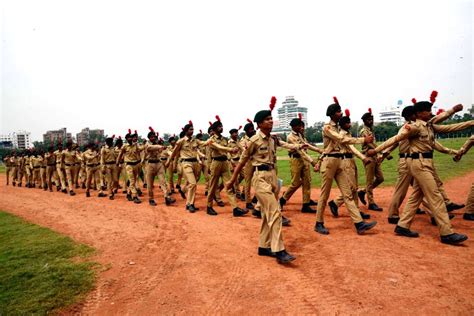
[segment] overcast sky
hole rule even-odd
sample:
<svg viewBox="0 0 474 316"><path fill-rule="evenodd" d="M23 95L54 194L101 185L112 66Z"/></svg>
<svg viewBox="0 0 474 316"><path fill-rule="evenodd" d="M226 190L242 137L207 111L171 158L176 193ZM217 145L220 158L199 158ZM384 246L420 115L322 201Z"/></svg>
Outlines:
<svg viewBox="0 0 474 316"><path fill-rule="evenodd" d="M223 121L225 131L243 124L259 110L267 107L272 95L278 97L278 107L286 96L292 95L308 108L309 123L326 120L325 111L335 94L343 107L351 108L353 118L359 119L369 106L376 112L402 99L406 105L412 97L426 101L433 89L439 90L438 105L444 108L461 102L468 108L473 102L473 2L468 0L424 1L300 1L254 0L226 1L222 0L164 1L37 1L5 0L2 5L1 122L0 132L5 133L18 130L31 130L33 140L42 140L42 134L47 130L65 127L74 135L84 127L105 129L106 134L123 135L129 127L144 135L150 125L160 132L177 132L191 118L196 128L207 129L209 121L218 113Z"/></svg>

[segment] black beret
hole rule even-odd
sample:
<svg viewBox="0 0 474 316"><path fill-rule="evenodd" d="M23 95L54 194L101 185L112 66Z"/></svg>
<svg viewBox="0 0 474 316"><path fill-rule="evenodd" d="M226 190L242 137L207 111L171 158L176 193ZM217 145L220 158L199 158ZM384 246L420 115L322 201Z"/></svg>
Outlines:
<svg viewBox="0 0 474 316"><path fill-rule="evenodd" d="M176 139L174 138L176 137L172 136L168 138L168 142L174 141Z"/></svg>
<svg viewBox="0 0 474 316"><path fill-rule="evenodd" d="M262 110L256 113L254 118L254 122L259 123L260 123L267 117L272 115L272 112L269 110Z"/></svg>
<svg viewBox="0 0 474 316"><path fill-rule="evenodd" d="M431 111L433 104L427 101L420 101L422 102L417 102L414 106L414 112L417 113L423 111Z"/></svg>
<svg viewBox="0 0 474 316"><path fill-rule="evenodd" d="M338 123L340 124L338 125L342 127L343 125L351 122L350 117L346 116L343 116L339 121Z"/></svg>
<svg viewBox="0 0 474 316"><path fill-rule="evenodd" d="M208 133L210 133L212 131L212 127L211 125L208 129Z"/></svg>
<svg viewBox="0 0 474 316"><path fill-rule="evenodd" d="M414 106L410 105L411 106L406 106L402 111L401 115L402 115L407 121L409 117L415 113L414 108Z"/></svg>
<svg viewBox="0 0 474 316"><path fill-rule="evenodd" d="M230 134L234 133L238 133L238 130L234 128L230 130L229 133Z"/></svg>
<svg viewBox="0 0 474 316"><path fill-rule="evenodd" d="M301 119L297 118L295 118L290 121L290 126L293 127L300 126L304 125L304 123Z"/></svg>
<svg viewBox="0 0 474 316"><path fill-rule="evenodd" d="M188 128L192 127L194 126L192 124L186 124L183 129L183 130L185 133L190 129Z"/></svg>
<svg viewBox="0 0 474 316"><path fill-rule="evenodd" d="M154 131L150 131L147 135L148 138L152 137L150 136L155 136L156 138L156 133Z"/></svg>
<svg viewBox="0 0 474 316"><path fill-rule="evenodd" d="M370 119L368 118L373 118L373 117L372 113L368 112L367 112L360 118L363 120Z"/></svg>
<svg viewBox="0 0 474 316"><path fill-rule="evenodd" d="M339 104L332 104L330 105L329 105L326 112L326 116L333 116L336 112L341 111L341 108Z"/></svg>
<svg viewBox="0 0 474 316"><path fill-rule="evenodd" d="M185 132L183 131L181 131L179 135L180 138L183 138L185 136Z"/></svg>
<svg viewBox="0 0 474 316"><path fill-rule="evenodd" d="M113 142L113 138L110 137L105 139L105 143L109 146L112 146Z"/></svg>
<svg viewBox="0 0 474 316"><path fill-rule="evenodd" d="M251 128L254 128L254 125L252 123L248 123L243 127L245 128L243 128L245 132L249 132L247 131Z"/></svg>
<svg viewBox="0 0 474 316"><path fill-rule="evenodd" d="M212 130L216 130L218 127L223 126L222 122L220 121L215 121L211 126Z"/></svg>

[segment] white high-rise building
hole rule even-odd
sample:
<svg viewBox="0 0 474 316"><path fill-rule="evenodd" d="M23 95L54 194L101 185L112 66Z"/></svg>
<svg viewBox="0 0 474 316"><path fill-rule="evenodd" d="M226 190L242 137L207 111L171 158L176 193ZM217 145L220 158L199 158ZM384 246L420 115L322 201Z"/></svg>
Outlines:
<svg viewBox="0 0 474 316"><path fill-rule="evenodd" d="M26 149L31 147L31 133L26 131L17 131L19 132L14 132L4 135L0 135L0 141L1 143L6 142L11 142L13 146L13 148L20 149Z"/></svg>
<svg viewBox="0 0 474 316"><path fill-rule="evenodd" d="M380 122L392 122L398 125L402 125L405 119L401 116L401 112L403 108L403 104L402 100L399 100L396 106L392 106L388 107L384 110L379 112L379 116Z"/></svg>
<svg viewBox="0 0 474 316"><path fill-rule="evenodd" d="M278 133L287 133L291 132L290 121L295 118L299 118L298 117L300 113L302 115L302 119L306 126L308 126L307 118L307 114L308 110L306 107L299 106L299 102L292 96L287 96L281 107L277 109L278 116L278 120L273 128L273 132Z"/></svg>

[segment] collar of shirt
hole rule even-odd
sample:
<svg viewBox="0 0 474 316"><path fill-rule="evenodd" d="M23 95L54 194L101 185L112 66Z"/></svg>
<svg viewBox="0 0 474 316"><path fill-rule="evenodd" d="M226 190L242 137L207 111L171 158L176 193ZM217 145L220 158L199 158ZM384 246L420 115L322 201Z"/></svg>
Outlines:
<svg viewBox="0 0 474 316"><path fill-rule="evenodd" d="M261 131L259 131L258 134L261 138L266 139L268 138L267 135L266 135Z"/></svg>

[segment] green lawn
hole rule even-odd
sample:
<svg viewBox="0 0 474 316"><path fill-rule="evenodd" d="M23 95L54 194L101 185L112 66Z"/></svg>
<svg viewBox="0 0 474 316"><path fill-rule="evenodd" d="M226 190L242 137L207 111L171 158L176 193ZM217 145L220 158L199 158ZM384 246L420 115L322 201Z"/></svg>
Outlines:
<svg viewBox="0 0 474 316"><path fill-rule="evenodd" d="M466 173L474 170L474 155L472 151L462 157L460 162L457 163L452 160L452 156L435 152L435 163L438 173L443 181L455 177L460 176ZM392 154L395 158L391 160L385 160L382 165L383 172L385 180L382 186L393 186L396 181L398 173L397 169L398 163L398 148ZM289 164L289 160L278 160L278 172L279 178L283 179L283 185L288 186L291 182L291 178ZM458 138L456 139L444 139L439 141L446 147L454 149L459 149L468 138ZM359 185L365 185L365 171L362 162L356 158L359 174ZM320 174L312 172L312 187L320 187L321 179ZM277 154L280 158L288 157L288 150L280 149ZM310 155L316 158L318 154L310 151ZM359 145L357 149L361 149Z"/></svg>
<svg viewBox="0 0 474 316"><path fill-rule="evenodd" d="M59 310L84 298L85 294L93 288L95 279L95 269L98 265L86 259L94 250L87 246L76 243L68 237L62 236L50 230L24 221L16 216L0 211L0 315L18 315L45 314Z"/></svg>

